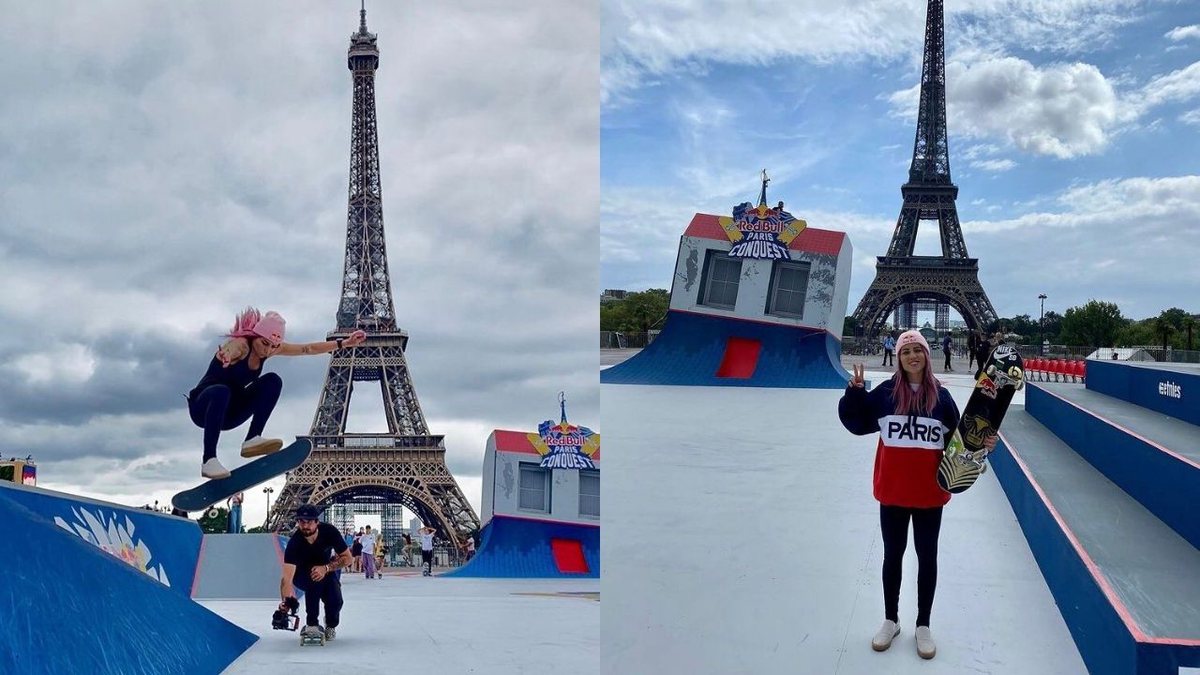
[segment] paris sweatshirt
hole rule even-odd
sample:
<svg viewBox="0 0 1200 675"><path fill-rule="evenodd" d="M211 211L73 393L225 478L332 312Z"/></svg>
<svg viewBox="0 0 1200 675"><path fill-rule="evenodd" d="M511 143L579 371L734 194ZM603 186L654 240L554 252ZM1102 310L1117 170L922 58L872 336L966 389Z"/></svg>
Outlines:
<svg viewBox="0 0 1200 675"><path fill-rule="evenodd" d="M943 451L959 421L959 411L949 392L939 385L937 403L932 410L922 414L902 414L895 411L896 405L892 398L893 380L889 379L868 392L865 388L849 386L839 402L839 418L846 429L857 435L880 434L874 464L873 495L881 504L914 508L932 508L942 506L950 500L950 494L942 490L937 482L937 470Z"/></svg>

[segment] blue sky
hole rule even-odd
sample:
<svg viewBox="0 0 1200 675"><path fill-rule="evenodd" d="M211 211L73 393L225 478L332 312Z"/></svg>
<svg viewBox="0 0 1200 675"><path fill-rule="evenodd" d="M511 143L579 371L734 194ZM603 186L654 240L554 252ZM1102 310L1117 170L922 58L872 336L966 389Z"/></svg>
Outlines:
<svg viewBox="0 0 1200 675"><path fill-rule="evenodd" d="M960 189L957 205L969 254L980 259L980 279L999 315L1038 314L1038 293L1048 294L1046 309L1060 312L1093 298L1117 303L1128 318L1145 318L1173 306L1200 313L1200 12L1194 2L1169 0L946 0L947 89L952 177ZM773 176L768 197L815 227L849 232L855 256L849 302L852 310L874 277L875 256L884 253L895 226L912 151L926 9L925 0L854 0L841 3L835 17L826 2L651 2L607 0L602 4L601 121L601 288L669 288L679 236L694 212L728 213L737 202L757 199L760 169ZM935 228L922 224L917 254L940 254Z"/></svg>

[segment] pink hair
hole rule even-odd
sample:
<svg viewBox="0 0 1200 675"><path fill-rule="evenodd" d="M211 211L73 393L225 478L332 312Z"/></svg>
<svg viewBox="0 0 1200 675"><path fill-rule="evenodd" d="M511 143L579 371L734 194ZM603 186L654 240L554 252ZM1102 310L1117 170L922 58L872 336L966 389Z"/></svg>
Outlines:
<svg viewBox="0 0 1200 675"><path fill-rule="evenodd" d="M901 362L901 357L898 352L896 358L896 371L892 379L893 385L892 398L896 405L896 414L913 414L930 413L938 403L940 381L935 378L930 367L930 352L918 343L914 343L924 352L925 360L922 376L917 390L913 391L909 384Z"/></svg>
<svg viewBox="0 0 1200 675"><path fill-rule="evenodd" d="M235 322L233 327L230 332L225 335L228 337L248 337L256 335L252 330L258 323L262 317L258 309L249 306L235 317Z"/></svg>

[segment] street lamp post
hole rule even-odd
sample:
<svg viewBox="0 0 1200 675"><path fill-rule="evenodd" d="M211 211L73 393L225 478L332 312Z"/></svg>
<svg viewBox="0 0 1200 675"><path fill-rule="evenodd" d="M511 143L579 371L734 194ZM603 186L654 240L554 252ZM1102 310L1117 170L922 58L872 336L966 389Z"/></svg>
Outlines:
<svg viewBox="0 0 1200 675"><path fill-rule="evenodd" d="M264 518L264 529L267 527L269 519L270 496L275 490L271 487L266 487L262 490L266 496L267 508L267 514Z"/></svg>
<svg viewBox="0 0 1200 675"><path fill-rule="evenodd" d="M1038 296L1041 306L1041 312L1039 320L1039 356L1045 356L1044 347L1044 302L1047 297L1047 295L1043 293Z"/></svg>

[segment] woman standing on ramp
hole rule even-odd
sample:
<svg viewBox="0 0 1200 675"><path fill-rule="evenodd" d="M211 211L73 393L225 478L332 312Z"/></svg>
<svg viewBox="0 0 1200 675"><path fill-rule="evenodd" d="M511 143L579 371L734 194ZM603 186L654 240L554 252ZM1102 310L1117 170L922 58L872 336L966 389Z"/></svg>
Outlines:
<svg viewBox="0 0 1200 675"><path fill-rule="evenodd" d="M282 389L282 380L276 373L262 373L264 362L273 355L291 356L328 353L344 347L354 347L365 341L366 335L359 329L344 339L302 344L284 343L286 321L279 313L269 311L264 315L254 308L249 307L236 317L233 329L226 335L229 339L218 349L202 379L187 395L190 416L193 422L204 430L203 453L201 473L204 478L216 479L228 477L230 473L215 456L220 431L233 429L250 420L250 425L241 449L242 457L253 457L277 451L282 447L282 440L262 438L265 425L277 402Z"/></svg>
<svg viewBox="0 0 1200 675"><path fill-rule="evenodd" d="M932 659L937 651L929 627L937 577L937 547L943 507L951 496L940 488L936 477L941 454L959 422L960 413L949 392L932 376L929 345L918 331L908 330L897 339L897 367L894 376L868 392L865 388L863 364L853 365L853 377L839 403L839 417L847 430L857 435L880 434L874 465L873 494L880 503L880 523L884 549L882 576L886 620L872 640L874 650L885 651L900 631L898 611L903 555L907 544L910 519L918 559L916 637L917 651L922 658ZM989 451L996 445L994 435L985 445Z"/></svg>

